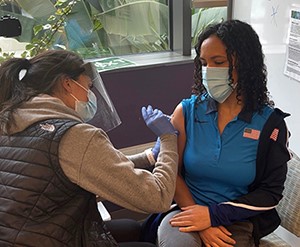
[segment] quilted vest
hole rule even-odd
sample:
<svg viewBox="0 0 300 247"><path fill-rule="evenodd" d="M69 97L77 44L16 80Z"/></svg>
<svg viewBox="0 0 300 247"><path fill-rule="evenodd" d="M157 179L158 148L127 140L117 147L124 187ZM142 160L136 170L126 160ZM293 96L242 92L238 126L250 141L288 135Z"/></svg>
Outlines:
<svg viewBox="0 0 300 247"><path fill-rule="evenodd" d="M64 133L78 122L60 119L51 119L36 123L23 131L10 136L0 136L0 247L20 246L69 247L107 247L118 246L114 239L106 229L97 208L95 195L83 189L69 180L63 172L59 164L58 153L59 143Z"/></svg>

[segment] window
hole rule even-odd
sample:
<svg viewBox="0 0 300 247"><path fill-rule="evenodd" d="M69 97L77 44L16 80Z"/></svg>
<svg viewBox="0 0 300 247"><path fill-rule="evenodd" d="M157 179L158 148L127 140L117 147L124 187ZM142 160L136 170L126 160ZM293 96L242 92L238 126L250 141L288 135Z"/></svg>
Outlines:
<svg viewBox="0 0 300 247"><path fill-rule="evenodd" d="M33 0L0 0L0 16L10 15L18 18L22 25L22 35L15 38L9 38L0 37L0 47L2 52L12 52L20 56L25 50L30 51L30 55L35 55L41 49L66 49L74 51L80 54L85 58L90 58L119 56L131 54L141 54L165 51L173 51L185 55L189 55L199 33L206 25L227 18L227 1L179 0Z"/></svg>
<svg viewBox="0 0 300 247"><path fill-rule="evenodd" d="M209 25L214 23L218 23L222 21L227 19L227 7L210 7L206 8L192 8L192 34L191 32L192 40L192 46L195 46L197 42L197 39L200 33Z"/></svg>
<svg viewBox="0 0 300 247"><path fill-rule="evenodd" d="M219 1L213 0L195 0L191 1L183 0L179 1L173 0L175 1L170 1L171 11L171 21L170 19L171 27L170 44L173 51L177 51L187 56L191 55L191 46L193 47L196 43L198 34L209 24L215 23L220 21L231 17L231 10L232 0Z"/></svg>
<svg viewBox="0 0 300 247"><path fill-rule="evenodd" d="M67 49L75 51L79 53L85 58L109 56L152 52L169 50L169 8L167 0L56 0L58 1L50 0L0 0L0 16L9 15L17 17L20 21L24 29L21 36L17 38L18 41L26 43L33 43L39 46L53 47L59 49Z"/></svg>

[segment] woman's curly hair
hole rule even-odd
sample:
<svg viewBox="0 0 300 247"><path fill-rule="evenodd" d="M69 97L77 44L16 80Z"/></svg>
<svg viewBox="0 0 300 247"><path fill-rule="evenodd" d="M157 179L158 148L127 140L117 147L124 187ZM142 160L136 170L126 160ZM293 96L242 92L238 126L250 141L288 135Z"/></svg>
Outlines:
<svg viewBox="0 0 300 247"><path fill-rule="evenodd" d="M237 71L238 76L237 93L237 100L240 101L242 100L244 105L243 110L252 112L255 111L259 111L266 105L274 105L272 101L270 101L267 86L267 74L266 67L264 63L264 55L262 51L262 47L257 34L249 24L238 20L229 20L221 23L209 26L200 34L195 49L197 54L194 60L195 67L194 72L194 80L193 93L198 94L202 94L207 92L202 83L202 65L200 60L201 46L204 40L205 40L212 35L215 35L222 41L226 48L227 58L229 62L229 79L232 80L232 71L234 67ZM235 56L235 64L233 64L232 56Z"/></svg>

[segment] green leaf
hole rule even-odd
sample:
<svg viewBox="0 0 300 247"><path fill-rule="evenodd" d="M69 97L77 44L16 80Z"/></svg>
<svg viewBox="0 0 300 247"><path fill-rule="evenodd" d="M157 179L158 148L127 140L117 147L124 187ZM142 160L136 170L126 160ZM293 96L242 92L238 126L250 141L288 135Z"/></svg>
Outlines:
<svg viewBox="0 0 300 247"><path fill-rule="evenodd" d="M70 0L59 0L55 3L55 7L60 7L61 6L65 3L69 1Z"/></svg>
<svg viewBox="0 0 300 247"><path fill-rule="evenodd" d="M64 14L65 13L61 10L63 9L57 9L55 13L55 14L60 16Z"/></svg>
<svg viewBox="0 0 300 247"><path fill-rule="evenodd" d="M37 25L33 27L34 33L34 35L36 35L41 31L43 30L43 25L41 24L39 25Z"/></svg>
<svg viewBox="0 0 300 247"><path fill-rule="evenodd" d="M51 21L49 22L56 20L56 16L54 15L50 15L50 18L49 16L48 21Z"/></svg>
<svg viewBox="0 0 300 247"><path fill-rule="evenodd" d="M93 21L93 26L94 24L93 31L96 31L102 29L103 27L102 22L101 24L100 20L96 19L94 20Z"/></svg>
<svg viewBox="0 0 300 247"><path fill-rule="evenodd" d="M23 51L25 52L22 52L21 56L22 58L26 58L28 55L28 51Z"/></svg>
<svg viewBox="0 0 300 247"><path fill-rule="evenodd" d="M29 50L35 47L35 45L30 43L31 44L28 44L25 46L26 50Z"/></svg>

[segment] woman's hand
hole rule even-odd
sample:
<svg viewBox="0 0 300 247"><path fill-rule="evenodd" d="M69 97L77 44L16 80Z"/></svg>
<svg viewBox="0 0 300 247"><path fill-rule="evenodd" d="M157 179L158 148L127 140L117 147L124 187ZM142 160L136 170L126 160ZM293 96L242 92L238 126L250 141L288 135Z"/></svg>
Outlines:
<svg viewBox="0 0 300 247"><path fill-rule="evenodd" d="M206 247L216 247L214 246L223 247L233 247L236 242L235 241L235 240L230 237L232 235L225 227L221 226L217 227L210 227L206 229L199 232L199 235L205 246Z"/></svg>
<svg viewBox="0 0 300 247"><path fill-rule="evenodd" d="M173 226L179 227L180 232L185 232L200 231L207 228L211 226L209 211L208 207L199 205L194 205L190 206L181 208L182 212L179 213L173 216L174 217L170 220L170 224Z"/></svg>

